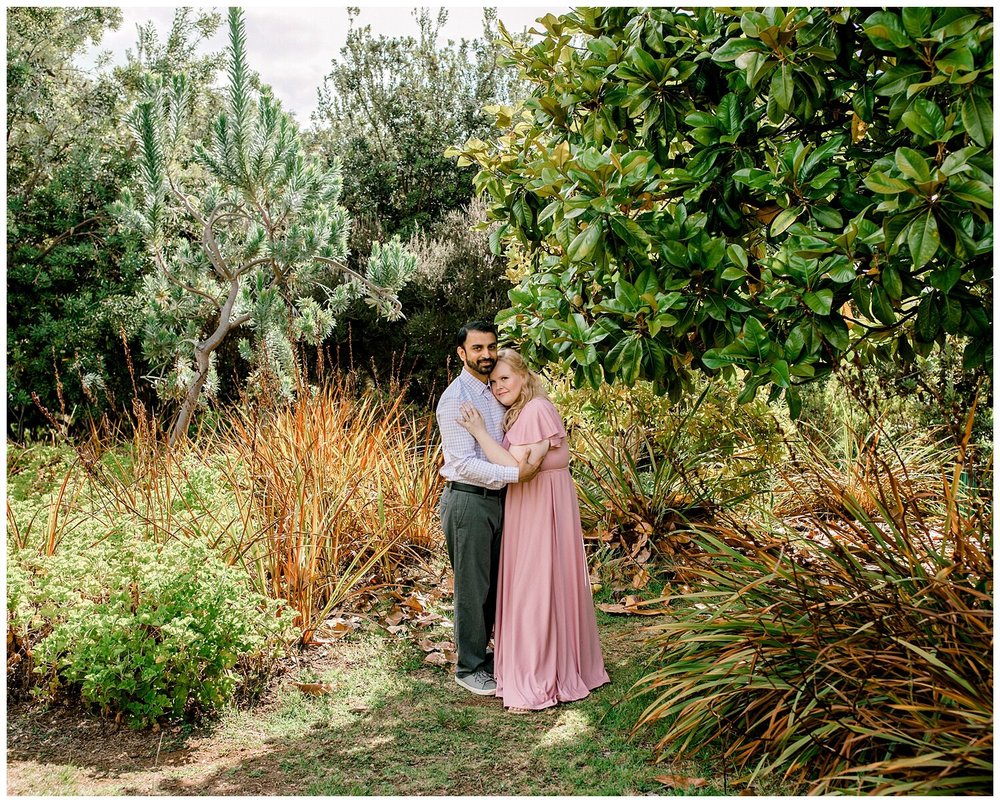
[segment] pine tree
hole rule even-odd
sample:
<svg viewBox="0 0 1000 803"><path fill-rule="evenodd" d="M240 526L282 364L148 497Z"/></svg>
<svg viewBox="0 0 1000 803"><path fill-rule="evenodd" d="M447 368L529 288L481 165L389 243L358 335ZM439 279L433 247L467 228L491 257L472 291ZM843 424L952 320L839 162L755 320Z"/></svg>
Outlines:
<svg viewBox="0 0 1000 803"><path fill-rule="evenodd" d="M229 10L228 84L224 109L202 140L193 144L189 113L194 101L187 75L174 75L169 82L146 75L143 96L128 118L136 142L139 180L117 208L124 222L142 231L153 265L143 284L146 318L143 340L146 356L166 372L155 380L160 397L181 402L169 442L184 437L199 400L215 384L215 353L229 336L238 336L240 355L254 366L251 381L265 371L278 378L286 395L294 389L294 341L318 345L333 329L337 317L361 296L385 318L398 318L401 313L397 295L414 270L415 261L396 240L386 245L375 243L363 274L346 266L350 218L338 201L342 183L339 163L324 165L305 155L297 126L265 87L259 87L247 64L245 26L241 9Z"/></svg>

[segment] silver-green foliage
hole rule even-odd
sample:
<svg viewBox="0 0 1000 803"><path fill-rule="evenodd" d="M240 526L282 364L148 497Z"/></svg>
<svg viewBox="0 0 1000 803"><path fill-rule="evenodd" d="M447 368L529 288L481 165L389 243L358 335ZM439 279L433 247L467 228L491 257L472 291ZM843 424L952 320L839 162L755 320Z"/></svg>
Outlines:
<svg viewBox="0 0 1000 803"><path fill-rule="evenodd" d="M415 261L397 241L375 246L363 274L345 266L350 218L338 201L342 183L339 163L325 165L305 154L297 127L266 86L261 88L246 62L245 27L240 9L229 11L228 85L223 109L208 132L193 132L189 114L194 100L186 75L174 75L169 82L147 76L142 97L127 120L136 142L139 180L117 208L124 222L142 231L154 265L142 288L146 309L144 348L149 359L164 370L156 380L161 396L183 402L172 437L182 436L205 386L211 387L214 353L229 334L240 332L240 355L253 362L254 371L274 374L287 394L292 392L293 341L318 344L331 333L337 317L362 296L382 316L392 319L401 315L397 294L412 273Z"/></svg>
<svg viewBox="0 0 1000 803"><path fill-rule="evenodd" d="M243 571L226 565L216 551L194 541L151 542L128 530L84 547L80 542L51 556L29 548L12 551L7 566L8 633L17 654L27 649L39 679L33 683L35 695L44 699L77 692L83 701L107 714L122 714L135 724L149 723L165 715L181 716L210 711L262 680L291 638L290 624L295 614L285 605L247 590Z"/></svg>

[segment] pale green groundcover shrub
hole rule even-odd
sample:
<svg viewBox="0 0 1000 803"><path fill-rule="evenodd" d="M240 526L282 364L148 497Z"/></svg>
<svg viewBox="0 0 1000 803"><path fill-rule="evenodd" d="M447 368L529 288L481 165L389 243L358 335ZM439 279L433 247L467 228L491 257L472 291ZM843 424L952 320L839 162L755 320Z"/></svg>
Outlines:
<svg viewBox="0 0 1000 803"><path fill-rule="evenodd" d="M83 549L63 549L48 558L29 548L10 553L7 570L8 627L15 644L24 648L41 680L33 693L43 699L78 690L82 700L108 714L120 714L138 726L165 716L179 717L211 711L240 693L250 693L264 681L295 632L290 628L295 614L281 602L268 599L247 589L243 571L225 565L215 551L196 541L171 541L161 544L117 533Z"/></svg>

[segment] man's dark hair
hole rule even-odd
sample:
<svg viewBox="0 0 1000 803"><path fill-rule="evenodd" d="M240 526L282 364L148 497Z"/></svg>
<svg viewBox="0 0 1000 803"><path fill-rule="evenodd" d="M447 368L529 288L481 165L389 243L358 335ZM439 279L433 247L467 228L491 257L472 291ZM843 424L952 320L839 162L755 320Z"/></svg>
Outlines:
<svg viewBox="0 0 1000 803"><path fill-rule="evenodd" d="M493 334L495 336L499 336L496 327L493 323L482 320L474 320L465 324L459 331L456 338L456 347L464 347L467 336L470 331L474 331Z"/></svg>

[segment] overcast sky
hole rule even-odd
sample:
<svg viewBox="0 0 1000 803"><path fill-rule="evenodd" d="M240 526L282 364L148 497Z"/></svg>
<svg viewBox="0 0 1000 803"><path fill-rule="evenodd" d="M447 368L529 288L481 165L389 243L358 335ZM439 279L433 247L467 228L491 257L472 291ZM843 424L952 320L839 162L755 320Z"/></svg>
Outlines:
<svg viewBox="0 0 1000 803"><path fill-rule="evenodd" d="M345 2L336 7L278 7L268 4L244 5L247 28L247 46L250 65L275 92L286 110L293 112L301 125L307 126L316 105L317 91L345 41L348 17ZM111 51L113 63L124 63L125 51L135 49L138 25L154 21L162 42L169 30L175 7L123 7L124 21L117 31L108 32L98 47L92 49L86 60L90 64L98 52ZM418 29L412 13L414 6L388 6L354 2L363 9L357 24L371 26L373 34L393 36L416 35ZM448 6L448 20L441 39L473 39L482 33L482 6ZM498 6L498 16L513 33L532 27L536 18L549 13L550 8ZM223 50L227 42L227 26L223 23L207 50ZM565 13L568 7L551 7L554 14ZM218 5L215 9L224 15L227 7ZM439 7L430 7L431 13L436 16Z"/></svg>

